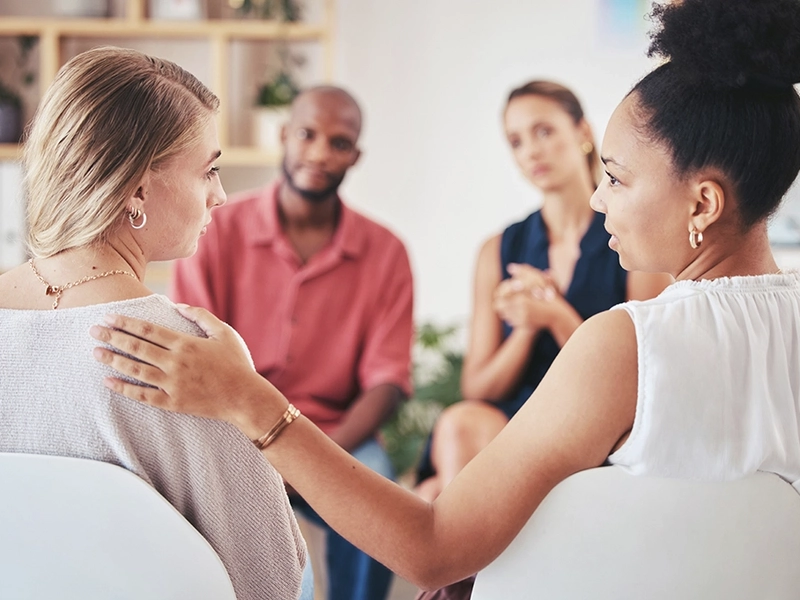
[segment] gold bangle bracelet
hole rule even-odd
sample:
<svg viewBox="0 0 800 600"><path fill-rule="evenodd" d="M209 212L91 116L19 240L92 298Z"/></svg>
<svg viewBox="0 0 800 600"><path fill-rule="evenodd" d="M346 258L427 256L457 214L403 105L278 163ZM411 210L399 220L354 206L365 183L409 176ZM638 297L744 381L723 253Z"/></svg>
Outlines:
<svg viewBox="0 0 800 600"><path fill-rule="evenodd" d="M301 416L301 411L291 404L289 404L286 410L278 422L268 431L256 440L252 440L253 442L259 450L263 450L278 437L285 427Z"/></svg>

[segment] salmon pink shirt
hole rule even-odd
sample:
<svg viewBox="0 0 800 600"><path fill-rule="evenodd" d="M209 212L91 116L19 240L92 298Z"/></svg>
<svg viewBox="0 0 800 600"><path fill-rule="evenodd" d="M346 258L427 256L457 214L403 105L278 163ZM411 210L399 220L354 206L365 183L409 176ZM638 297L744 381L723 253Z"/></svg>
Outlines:
<svg viewBox="0 0 800 600"><path fill-rule="evenodd" d="M267 187L241 194L213 212L213 220L193 257L176 262L171 292L174 301L205 307L240 332L250 350L257 369L312 421L330 434L359 394L381 384L393 384L410 396L410 357L412 334L412 277L407 253L401 241L386 228L341 204L340 219L332 241L304 265L280 228L276 203L280 180Z"/></svg>

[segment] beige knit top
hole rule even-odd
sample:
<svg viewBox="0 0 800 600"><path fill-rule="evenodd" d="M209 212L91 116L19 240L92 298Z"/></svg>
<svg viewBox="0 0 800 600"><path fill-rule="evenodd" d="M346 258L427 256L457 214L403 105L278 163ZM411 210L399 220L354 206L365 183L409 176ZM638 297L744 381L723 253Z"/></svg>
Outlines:
<svg viewBox="0 0 800 600"><path fill-rule="evenodd" d="M248 439L234 427L223 422L170 413L117 395L103 386L102 379L111 373L109 368L93 360L92 349L98 344L87 331L110 312L146 319L180 331L202 335L198 327L181 316L167 297L156 295L143 298L77 308L53 310L0 310L0 451L58 455L99 460L123 466L149 482L202 533L224 562L239 600L285 600L298 598L307 554L279 475Z"/></svg>

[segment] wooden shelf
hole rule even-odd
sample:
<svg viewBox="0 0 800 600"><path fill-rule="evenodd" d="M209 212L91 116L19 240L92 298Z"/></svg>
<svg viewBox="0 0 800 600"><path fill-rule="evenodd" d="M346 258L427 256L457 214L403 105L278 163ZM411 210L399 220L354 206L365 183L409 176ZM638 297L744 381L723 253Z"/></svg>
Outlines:
<svg viewBox="0 0 800 600"><path fill-rule="evenodd" d="M265 151L261 149L253 147L229 147L223 149L223 153L218 162L220 166L275 166L279 165L281 157L279 153ZM21 147L15 144L0 144L0 160L19 160L21 157Z"/></svg>
<svg viewBox="0 0 800 600"><path fill-rule="evenodd" d="M158 37L177 38L181 37L210 38L220 37L230 39L283 40L298 41L323 39L327 29L323 26L264 20L214 20L192 21L156 21L144 19L58 19L3 17L0 21L0 35L41 35L49 33L62 37Z"/></svg>
<svg viewBox="0 0 800 600"><path fill-rule="evenodd" d="M227 148L223 148L223 153L217 162L219 165L226 166L232 165L239 166L276 166L280 164L281 156L279 153L271 152L267 152L258 148L244 147L231 147Z"/></svg>
<svg viewBox="0 0 800 600"><path fill-rule="evenodd" d="M13 144L0 144L0 160L17 160L21 157L21 153L20 146Z"/></svg>
<svg viewBox="0 0 800 600"><path fill-rule="evenodd" d="M32 35L39 38L39 62L37 74L40 91L49 86L66 57L62 56L64 40L87 38L118 38L122 40L145 39L198 39L209 45L210 51L210 77L209 86L220 99L221 109L217 127L223 154L220 165L261 166L274 166L279 164L280 157L256 148L233 146L230 131L230 115L235 109L230 100L231 43L238 41L277 41L316 42L322 45L324 79L330 80L333 68L332 54L334 0L324 0L324 18L321 24L290 23L274 20L244 19L210 19L191 21L152 20L145 17L145 0L124 0L125 18L100 18L0 17L0 36ZM0 144L0 160L18 160L21 154L19 147L13 144Z"/></svg>

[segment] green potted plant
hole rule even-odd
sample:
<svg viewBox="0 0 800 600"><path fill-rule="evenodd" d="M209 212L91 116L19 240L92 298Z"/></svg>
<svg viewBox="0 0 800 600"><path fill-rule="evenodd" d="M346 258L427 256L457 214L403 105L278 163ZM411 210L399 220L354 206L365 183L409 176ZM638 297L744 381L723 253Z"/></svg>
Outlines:
<svg viewBox="0 0 800 600"><path fill-rule="evenodd" d="M302 59L290 56L287 49L281 47L278 51L279 61L279 68L269 79L258 88L256 96L256 108L255 115L256 123L255 130L257 146L268 152L277 152L280 147L280 133L282 125L289 119L289 106L301 90L291 75L290 63L302 64Z"/></svg>
<svg viewBox="0 0 800 600"><path fill-rule="evenodd" d="M22 123L22 101L20 96L0 81L0 143L18 143L21 135Z"/></svg>
<svg viewBox="0 0 800 600"><path fill-rule="evenodd" d="M0 143L19 143L23 128L23 102L20 90L32 84L35 79L35 74L28 66L28 59L31 51L38 41L38 37L25 35L17 38L19 52L15 64L7 68L19 74L20 84L16 89L0 80Z"/></svg>
<svg viewBox="0 0 800 600"><path fill-rule="evenodd" d="M279 19L288 22L295 22L300 20L301 16L300 4L295 0L229 0L229 5L236 10L237 14L242 17L251 17L265 19Z"/></svg>
<svg viewBox="0 0 800 600"><path fill-rule="evenodd" d="M413 359L414 394L409 400L403 403L394 415L382 428L382 438L396 472L401 480L413 486L414 471L426 440L438 416L444 408L461 399L460 382L463 363L463 353L457 340L459 328L455 326L443 327L424 323L416 332Z"/></svg>

